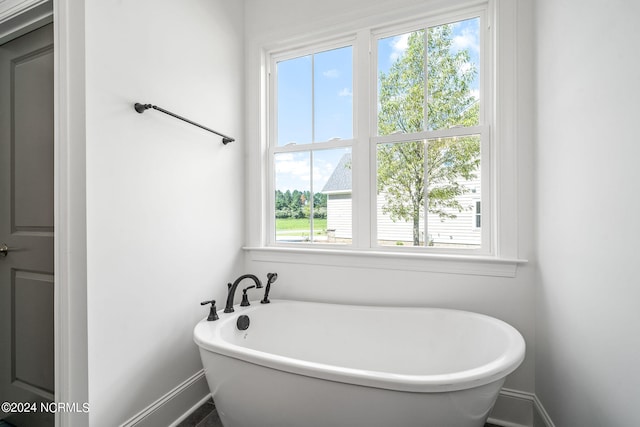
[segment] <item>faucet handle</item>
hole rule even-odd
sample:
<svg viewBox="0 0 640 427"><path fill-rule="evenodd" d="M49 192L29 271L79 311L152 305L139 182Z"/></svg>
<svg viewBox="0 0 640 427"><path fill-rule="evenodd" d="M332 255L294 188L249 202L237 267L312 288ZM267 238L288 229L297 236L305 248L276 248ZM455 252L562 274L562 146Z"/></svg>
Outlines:
<svg viewBox="0 0 640 427"><path fill-rule="evenodd" d="M241 302L240 306L245 307L250 305L247 294L247 292L249 289L256 288L256 285L252 285L248 287L243 289L242 301Z"/></svg>
<svg viewBox="0 0 640 427"><path fill-rule="evenodd" d="M218 314L217 316L216 301L214 300L210 300L208 301L204 301L200 303L202 305L211 304L210 311L209 315L207 319L209 321L214 321L219 319Z"/></svg>

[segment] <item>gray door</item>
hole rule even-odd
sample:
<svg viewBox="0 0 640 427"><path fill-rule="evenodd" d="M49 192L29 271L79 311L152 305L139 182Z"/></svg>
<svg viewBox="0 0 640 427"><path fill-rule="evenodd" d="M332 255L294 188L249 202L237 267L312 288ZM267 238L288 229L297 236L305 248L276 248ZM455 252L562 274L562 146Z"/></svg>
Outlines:
<svg viewBox="0 0 640 427"><path fill-rule="evenodd" d="M0 412L0 418L16 426L54 426L53 414L42 410L41 404L54 400L54 304L53 209L54 205L53 182L54 125L53 110L53 28L50 24L0 46L0 402L13 402L15 412ZM33 403L28 407L16 404ZM2 251L4 243L9 249Z"/></svg>

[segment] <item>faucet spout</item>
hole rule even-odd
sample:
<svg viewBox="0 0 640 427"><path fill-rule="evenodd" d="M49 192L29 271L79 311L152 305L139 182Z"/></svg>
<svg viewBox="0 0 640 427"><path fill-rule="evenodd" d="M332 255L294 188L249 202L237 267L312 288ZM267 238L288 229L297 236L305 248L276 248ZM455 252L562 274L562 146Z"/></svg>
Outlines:
<svg viewBox="0 0 640 427"><path fill-rule="evenodd" d="M238 286L241 281L248 278L254 280L256 288L262 288L262 284L258 278L258 277L252 274L246 274L237 278L229 287L227 299L225 308L223 313L230 313L234 312L233 305L236 290Z"/></svg>

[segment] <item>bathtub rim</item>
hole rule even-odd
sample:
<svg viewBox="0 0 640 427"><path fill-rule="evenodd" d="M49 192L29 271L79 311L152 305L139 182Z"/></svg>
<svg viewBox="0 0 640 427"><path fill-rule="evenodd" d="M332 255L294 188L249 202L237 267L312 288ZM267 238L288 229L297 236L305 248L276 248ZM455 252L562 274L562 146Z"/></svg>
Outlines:
<svg viewBox="0 0 640 427"><path fill-rule="evenodd" d="M415 374L398 374L387 372L350 368L298 359L244 347L224 340L219 330L242 314L248 314L262 307L269 308L258 303L248 307L235 306L236 312L228 314L219 311L220 320L209 323L205 318L196 324L193 334L194 341L201 351L208 351L264 367L305 376L344 383L397 391L412 392L445 392L469 389L489 384L504 378L518 368L524 359L526 347L525 341L519 331L507 323L494 317L474 312L447 308L378 306L329 303L279 299L272 299L272 304L292 303L296 304L337 305L344 308L370 309L417 310L426 310L445 311L478 318L487 321L508 332L509 342L506 349L494 360L474 368L453 373L421 375ZM203 331L214 328L214 342L210 342L202 337Z"/></svg>

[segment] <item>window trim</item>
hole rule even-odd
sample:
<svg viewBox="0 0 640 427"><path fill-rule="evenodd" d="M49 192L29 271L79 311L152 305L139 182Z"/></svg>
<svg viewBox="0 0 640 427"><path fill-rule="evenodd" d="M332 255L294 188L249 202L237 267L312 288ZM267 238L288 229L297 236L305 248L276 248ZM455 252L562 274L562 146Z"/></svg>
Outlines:
<svg viewBox="0 0 640 427"><path fill-rule="evenodd" d="M517 265L526 264L527 260L501 258L486 256L475 256L465 255L405 252L390 252L386 251L327 248L323 244L321 248L307 246L301 247L282 246L270 247L244 247L243 251L247 252L251 261L273 263L287 263L330 266L335 267L358 268L430 272L498 277L516 277Z"/></svg>
<svg viewBox="0 0 640 427"><path fill-rule="evenodd" d="M267 54L268 62L267 73L268 77L267 96L269 100L269 107L266 111L268 118L267 158L265 168L267 172L267 193L275 189L275 154L286 153L309 152L324 150L350 147L352 151L357 140L356 135L355 101L352 113L352 138L317 142L311 141L307 143L278 145L277 125L278 121L277 110L277 75L275 71L277 62L298 58L348 46L352 46L352 69L356 67L357 43L356 34L327 40L294 49L282 49ZM275 200L265 194L267 215L264 217L266 232L265 246L273 247L287 246L296 247L318 246L313 243L299 243L289 244L277 242L275 230ZM322 244L323 246L340 248L345 245ZM354 93L356 77L352 74L352 82ZM309 166L313 169L313 163ZM309 230L313 233L313 227Z"/></svg>
<svg viewBox="0 0 640 427"><path fill-rule="evenodd" d="M395 134L373 138L372 145L374 149L378 144L389 143L400 143L407 141L430 139L446 137L480 135L481 147L481 170L483 174L481 181L481 197L486 205L491 206L492 195L489 190L492 186L491 158L492 144L489 125L479 125L473 127L449 129L441 131L426 131L414 134ZM412 251L426 253L477 256L493 256L492 250L495 245L491 239L492 220L481 232L482 247L476 249L427 247L423 246L407 247L398 248L371 243L371 248L375 250L394 252L399 251ZM371 238L377 241L377 211L376 206L371 206ZM377 168L375 156L371 156L371 183L377 179ZM373 185L370 191L370 196L374 201L377 196L377 189ZM426 214L424 220L425 231L428 231L427 223L428 219ZM490 211L487 216L492 217Z"/></svg>
<svg viewBox="0 0 640 427"><path fill-rule="evenodd" d="M490 17L491 3L487 3L465 7L446 13L418 17L414 19L388 26L380 26L370 31L371 61L370 67L371 97L376 102L370 102L370 149L375 150L378 144L473 135L481 135L481 194L487 208L486 216L492 219L481 233L481 247L476 249L442 248L421 246L396 248L378 244L377 211L375 204L370 201L377 197L377 189L373 184L369 190L371 214L370 234L371 238L369 245L372 249L391 252L400 251L412 251L433 254L445 254L475 256L495 256L495 236L491 233L493 220L491 207L492 205L495 174L492 166L493 162L494 142L491 129L494 124L492 109L495 98L491 89L491 78L494 74L492 62L494 48L491 38L484 33L490 26ZM377 54L378 40L405 33L479 17L480 45L480 91L482 102L480 106L479 124L471 127L431 130L410 134L401 134L379 135L377 127L378 112L377 105L378 87L377 68L374 63L378 58ZM376 156L369 153L370 182L376 182L377 178ZM425 214L424 223L427 230L428 215ZM425 86L425 115L427 99L426 86Z"/></svg>
<svg viewBox="0 0 640 427"><path fill-rule="evenodd" d="M475 6L486 7L488 24L492 31L487 43L492 43L493 55L490 60L494 71L488 88L494 96L492 114L495 122L492 131L494 150L491 154L494 199L492 203L495 226L491 232L494 245L491 256L466 256L408 252L403 254L375 251L354 245L349 248L309 247L267 247L266 211L267 205L265 186L269 173L267 166L267 138L268 82L264 71L268 66L269 54L285 48L295 43L303 47L330 34L354 34L352 22L338 20L330 27L304 29L304 34L297 28L286 29L247 40L247 111L248 123L246 136L249 143L247 157L247 244L244 248L250 260L270 262L340 265L340 261L356 257L363 268L393 268L383 266L382 259L409 258L416 263L416 269L422 271L438 271L462 274L494 275L492 265L503 265L513 269L513 275L517 266L528 261L518 258L518 199L517 106L517 4L509 0L489 0L484 2L474 2L441 10L454 15ZM374 13L356 21L364 28L356 34L369 34L387 23L403 25L406 16L418 16L424 9L423 5L393 9L377 8ZM356 110L354 117L354 147L359 144L357 126L370 125L368 116L364 117ZM369 234L371 223L354 225L353 237L360 236L360 243ZM360 95L354 98L354 104L372 99L370 91L359 91ZM370 177L359 179L354 176L354 191L363 185L367 188ZM354 74L354 94L363 82L361 70ZM361 50L355 55L360 59L370 53ZM368 162L372 156L367 155L364 160ZM483 211L488 207L483 203ZM339 259L331 259L337 255Z"/></svg>

